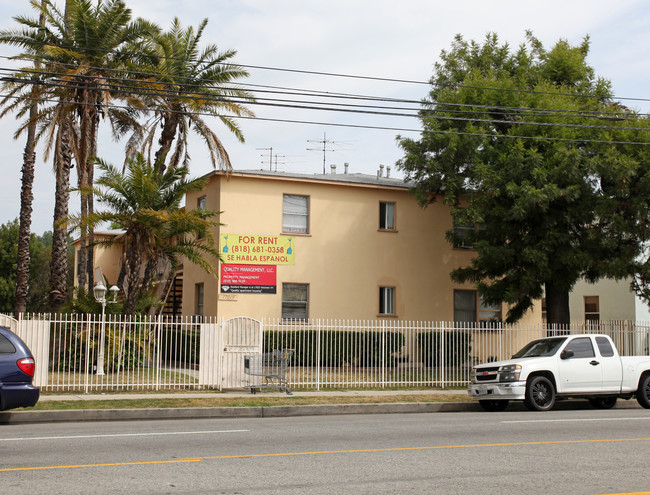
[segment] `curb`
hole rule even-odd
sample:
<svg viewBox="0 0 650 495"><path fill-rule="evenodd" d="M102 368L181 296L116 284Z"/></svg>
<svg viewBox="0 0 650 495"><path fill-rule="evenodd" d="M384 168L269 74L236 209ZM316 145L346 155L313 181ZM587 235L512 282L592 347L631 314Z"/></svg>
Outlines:
<svg viewBox="0 0 650 495"><path fill-rule="evenodd" d="M476 404L469 402L450 403L434 402L420 403L350 404L283 406L183 408L123 409L82 409L51 411L34 411L0 412L0 424L14 424L97 421L155 420L174 419L264 418L356 414L399 414L479 411L480 407Z"/></svg>
<svg viewBox="0 0 650 495"><path fill-rule="evenodd" d="M0 412L0 425L11 424L49 423L64 422L151 420L182 419L212 419L257 418L366 414L407 414L428 413L481 412L489 415L476 402L410 402L406 403L346 404L283 406L166 408L136 409L82 409L47 411L10 411ZM553 410L594 410L587 401L575 400L558 402ZM635 400L618 402L614 409L642 409ZM522 403L511 403L508 407L508 411L528 411ZM529 414L543 414L535 411Z"/></svg>

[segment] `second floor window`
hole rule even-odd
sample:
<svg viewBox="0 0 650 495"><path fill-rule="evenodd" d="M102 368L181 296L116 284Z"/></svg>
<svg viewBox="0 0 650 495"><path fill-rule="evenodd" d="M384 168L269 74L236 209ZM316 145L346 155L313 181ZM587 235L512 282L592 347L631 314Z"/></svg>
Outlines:
<svg viewBox="0 0 650 495"><path fill-rule="evenodd" d="M205 210L207 207L207 201L206 196L203 196L197 199L197 209L200 209ZM204 235L200 232L197 236L198 239L203 239Z"/></svg>
<svg viewBox="0 0 650 495"><path fill-rule="evenodd" d="M380 202L379 209L379 230L395 230L395 203L391 202Z"/></svg>
<svg viewBox="0 0 650 495"><path fill-rule="evenodd" d="M309 234L309 197L305 196L284 194L283 199L283 219L282 232L296 234Z"/></svg>

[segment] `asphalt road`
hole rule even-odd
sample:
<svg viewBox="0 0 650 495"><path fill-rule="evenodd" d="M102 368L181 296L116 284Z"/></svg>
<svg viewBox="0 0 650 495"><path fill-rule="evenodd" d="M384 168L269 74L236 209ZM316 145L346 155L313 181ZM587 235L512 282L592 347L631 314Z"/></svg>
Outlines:
<svg viewBox="0 0 650 495"><path fill-rule="evenodd" d="M0 427L0 479L3 493L21 494L56 493L284 494L485 493L548 494L552 493L595 494L650 491L648 464L650 457L650 411L639 409L597 411L584 409L535 413L511 410L501 413L461 413L362 415L265 418L63 423L57 424L7 425Z"/></svg>

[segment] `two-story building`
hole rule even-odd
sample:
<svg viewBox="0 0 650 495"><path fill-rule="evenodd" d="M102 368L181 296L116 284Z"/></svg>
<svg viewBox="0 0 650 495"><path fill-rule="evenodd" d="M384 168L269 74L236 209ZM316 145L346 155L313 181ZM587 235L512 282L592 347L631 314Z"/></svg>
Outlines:
<svg viewBox="0 0 650 495"><path fill-rule="evenodd" d="M212 260L219 268L220 278L215 278L196 266L186 262L173 281L158 289L167 301L164 313L186 316L199 315L229 318L237 316L284 318L386 319L476 322L502 319L502 307L485 307L473 286L453 283L448 275L453 268L466 265L474 254L471 249L451 246L444 234L454 226L449 209L441 200L423 209L409 190L409 184L382 172L372 175L349 173L347 164L338 174L333 166L328 174L306 174L260 171L213 172L207 175L208 183L204 190L190 194L186 199L186 208L205 208L221 212L219 219L222 224L214 234L220 241L223 262ZM523 321L535 324L541 323L541 307L537 306ZM97 260L108 264L105 251Z"/></svg>

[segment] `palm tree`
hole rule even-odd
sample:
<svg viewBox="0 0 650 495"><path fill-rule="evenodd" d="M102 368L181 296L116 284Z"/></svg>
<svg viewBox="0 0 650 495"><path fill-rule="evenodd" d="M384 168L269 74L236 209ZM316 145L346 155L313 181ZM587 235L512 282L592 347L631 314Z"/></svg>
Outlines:
<svg viewBox="0 0 650 495"><path fill-rule="evenodd" d="M126 275L123 292L126 296L123 308L123 314L133 314L136 310L137 301L149 293L154 282L154 268L161 259L170 264L173 272L184 258L201 267L207 272L216 276L215 261L219 259L219 249L212 230L220 224L214 219L219 213L203 209L186 210L180 207L186 193L203 189L208 179L187 179L188 169L183 166L168 169L161 175L140 153L128 161L125 172L99 159L98 166L102 174L92 191L107 210L92 213L84 218L79 215L69 217L68 225L77 228L84 227L91 230L103 223L115 225L127 231L122 238L109 240L100 244L109 246L121 243L125 249L124 262Z"/></svg>
<svg viewBox="0 0 650 495"><path fill-rule="evenodd" d="M23 251L20 247L23 236L27 236L31 219L31 185L36 144L45 131L49 129L49 139L46 150L45 159L51 149L55 148L54 164L56 180L56 191L50 283L50 310L54 312L59 310L66 298L67 286L67 232L57 223L68 214L69 171L72 166L72 122L64 100L48 107L42 104L49 97L55 97L52 86L48 86L47 81L52 78L47 74L57 71L47 54L54 47L67 45L64 16L47 0L31 0L31 5L39 14L38 20L20 16L14 19L23 27L0 32L0 43L21 47L25 51L15 58L33 61L33 67L17 70L13 77L5 79L3 86L5 96L1 103L4 108L1 117L16 110L18 117L29 116L16 133L16 137L26 130L28 138L24 156L23 177L21 196L21 239L19 243L19 259L18 264L19 280L23 271L28 270L29 259L24 257ZM27 292L26 282L18 281L17 286L17 297L16 312L24 311L22 300ZM39 123L42 128L37 132Z"/></svg>
<svg viewBox="0 0 650 495"><path fill-rule="evenodd" d="M202 138L208 148L213 166L231 171L232 166L227 152L218 137L200 116L204 114L215 116L243 143L244 139L242 132L232 116L254 116L242 103L255 101L250 94L231 83L237 79L249 76L245 69L227 62L237 53L232 50L220 52L216 45L209 45L200 52L199 44L208 19L203 20L196 32L190 27L184 30L176 17L169 32L161 33L154 37L154 48L157 64L148 71L154 74L155 82L149 86L152 103L156 108L155 115L147 125L148 133L145 140L145 150L151 151L156 130L162 127L154 160L154 166L160 175L168 168L173 168L182 163L188 165L187 142L190 129ZM176 143L172 155L168 157L175 139Z"/></svg>
<svg viewBox="0 0 650 495"><path fill-rule="evenodd" d="M47 92L49 100L58 102L48 105L30 120L42 122L42 128L38 136L48 135L47 150L55 149L55 172L57 180L57 202L55 208L55 239L59 239L61 258L54 256L52 274L63 272L62 267L67 255L67 234L56 232L61 212L66 216L72 153L76 160L78 185L81 192L81 212L83 217L93 210L92 196L85 192L92 185L94 168L92 157L96 154L99 120L105 116L120 122L114 129L123 127L127 121L133 126L133 111L121 111L110 106L117 80L122 81L123 77L117 71L131 67L137 62L140 50L134 49L143 39L159 31L157 27L141 19L131 22L131 13L122 0L100 0L95 4L90 0L67 0L63 14L50 0L31 0L31 5L46 20L43 26L25 17L15 17L22 29L3 32L0 41L22 47L26 52L22 56L44 65L40 89ZM87 237L92 241L92 233L82 232L78 281L80 286L92 286L92 259L87 259ZM52 295L65 294L65 288L52 285ZM56 147L68 146L64 151ZM65 207L58 201L66 201Z"/></svg>
<svg viewBox="0 0 650 495"><path fill-rule="evenodd" d="M68 26L72 45L63 48L68 61L62 75L62 80L71 89L79 132L79 138L76 153L78 184L81 197L80 211L82 217L92 214L93 207L92 189L94 166L93 157L96 153L99 122L104 115L114 115L110 108L116 85L115 81L121 78L119 71L129 68L140 52L135 48L145 36L150 36L159 31L157 27L141 19L131 21L131 11L122 0L101 0L95 4L90 0L71 0L68 6L69 21ZM88 232L82 226L78 279L79 287L93 286L92 259L92 250L86 251L88 236L92 242L92 232Z"/></svg>

